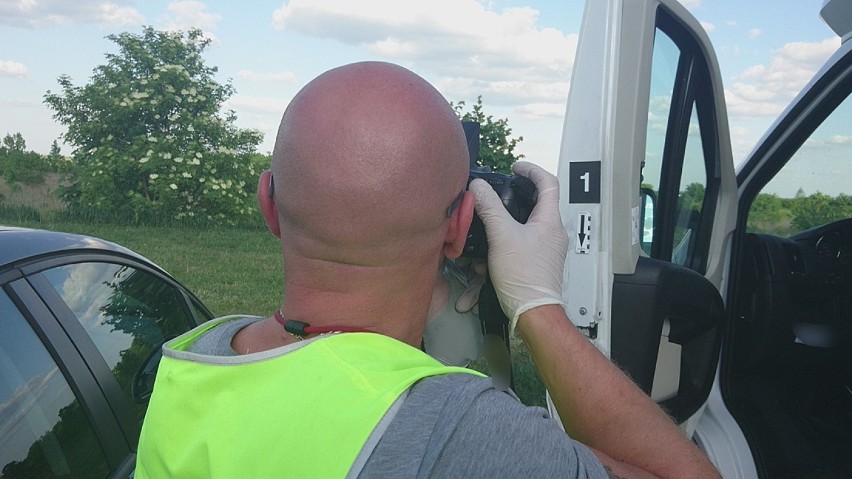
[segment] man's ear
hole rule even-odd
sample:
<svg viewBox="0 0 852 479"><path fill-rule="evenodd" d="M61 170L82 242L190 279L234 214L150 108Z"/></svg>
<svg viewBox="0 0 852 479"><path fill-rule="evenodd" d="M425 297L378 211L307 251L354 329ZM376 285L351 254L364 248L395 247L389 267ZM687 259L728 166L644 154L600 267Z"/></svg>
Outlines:
<svg viewBox="0 0 852 479"><path fill-rule="evenodd" d="M444 255L449 259L456 259L462 254L463 250L474 213L474 203L475 199L473 193L466 190L459 205L455 210L450 220L450 224L445 238L444 249Z"/></svg>
<svg viewBox="0 0 852 479"><path fill-rule="evenodd" d="M278 213L274 197L274 180L270 170L266 170L260 176L257 189L257 196L259 207L270 232L277 237L281 238L280 229L280 225Z"/></svg>

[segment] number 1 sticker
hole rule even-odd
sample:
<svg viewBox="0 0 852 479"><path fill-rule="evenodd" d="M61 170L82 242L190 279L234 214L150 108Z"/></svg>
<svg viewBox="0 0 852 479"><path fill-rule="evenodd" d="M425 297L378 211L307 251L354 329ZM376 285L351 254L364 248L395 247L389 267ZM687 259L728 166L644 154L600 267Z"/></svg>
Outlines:
<svg viewBox="0 0 852 479"><path fill-rule="evenodd" d="M600 178L601 162L573 162L569 163L569 203L576 203L595 204L600 203Z"/></svg>

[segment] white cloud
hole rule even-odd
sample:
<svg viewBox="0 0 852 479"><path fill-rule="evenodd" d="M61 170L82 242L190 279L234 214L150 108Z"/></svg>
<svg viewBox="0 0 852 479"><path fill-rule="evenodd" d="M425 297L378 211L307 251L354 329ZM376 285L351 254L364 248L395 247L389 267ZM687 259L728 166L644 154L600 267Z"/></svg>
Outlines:
<svg viewBox="0 0 852 479"><path fill-rule="evenodd" d="M290 100L289 98L285 99L277 97L269 97L234 94L224 104L225 108L230 109L244 113L254 113L267 114L272 113L278 115L283 113Z"/></svg>
<svg viewBox="0 0 852 479"><path fill-rule="evenodd" d="M749 38L753 39L758 37L762 35L763 31L757 28L753 28L749 30L748 34Z"/></svg>
<svg viewBox="0 0 852 479"><path fill-rule="evenodd" d="M469 77L452 76L454 77L444 77L434 82L437 89L450 99L459 98L474 98L481 94L486 102L507 105L520 105L530 103L560 103L564 107L568 94L570 83L555 81L551 83L520 80L482 80ZM524 78L523 72L516 78Z"/></svg>
<svg viewBox="0 0 852 479"><path fill-rule="evenodd" d="M210 30L216 27L219 21L222 17L221 15L208 12L207 7L203 2L192 0L185 0L172 3L168 5L167 9L169 13L165 20L167 30L187 30L193 28L197 28L203 30Z"/></svg>
<svg viewBox="0 0 852 479"><path fill-rule="evenodd" d="M749 135L750 133L748 128L740 126L736 126L738 127L731 127L730 130L731 137L744 137Z"/></svg>
<svg viewBox="0 0 852 479"><path fill-rule="evenodd" d="M852 144L852 136L844 135L834 135L827 139L826 142L833 145L839 145Z"/></svg>
<svg viewBox="0 0 852 479"><path fill-rule="evenodd" d="M193 29L197 29L202 30L204 37L210 40L212 44L219 44L220 42L212 32L223 16L213 13L207 11L207 5L200 1L192 0L184 0L171 3L167 8L168 13L162 16L160 20L165 30L176 31L185 31Z"/></svg>
<svg viewBox="0 0 852 479"><path fill-rule="evenodd" d="M733 20L729 20L725 22L726 26L730 27L732 28L737 26L738 25L737 21Z"/></svg>
<svg viewBox="0 0 852 479"><path fill-rule="evenodd" d="M733 79L733 83L725 92L729 113L735 118L751 118L763 116L777 116L799 91L803 88L825 61L839 46L839 39L835 37L819 42L795 42L786 44L780 49L775 51L769 64L752 66Z"/></svg>
<svg viewBox="0 0 852 479"><path fill-rule="evenodd" d="M14 61L10 61L0 60L0 77L8 77L27 78L28 72L28 68L23 64Z"/></svg>
<svg viewBox="0 0 852 479"><path fill-rule="evenodd" d="M759 138L752 129L742 126L730 126L730 133L732 153L736 167L742 160L746 159L748 155L754 147L756 142Z"/></svg>
<svg viewBox="0 0 852 479"><path fill-rule="evenodd" d="M304 35L333 39L346 44L363 46L380 57L423 71L435 72L439 77L433 82L449 97L472 97L461 93L482 94L486 102L492 103L498 97L508 102L559 102L567 98L567 88L576 48L577 36L537 25L539 11L528 7L511 8L495 11L477 0L435 0L431 2L389 2L382 0L367 0L356 2L345 0L291 0L273 13L273 26L278 29L297 32Z"/></svg>
<svg viewBox="0 0 852 479"><path fill-rule="evenodd" d="M258 73L247 70L240 70L237 74L238 77L251 82L294 82L296 79L296 75L291 72L263 73Z"/></svg>
<svg viewBox="0 0 852 479"><path fill-rule="evenodd" d="M93 24L108 27L119 27L131 25L141 25L144 21L144 16L135 8L131 6L124 0L115 1L103 0L78 0L74 1L58 0L0 0L0 24L16 27L37 28L55 25L84 25Z"/></svg>
<svg viewBox="0 0 852 479"><path fill-rule="evenodd" d="M535 120L549 118L551 119L564 117L566 108L566 102L557 102L555 103L529 103L522 105L515 109L511 117L512 119L525 120Z"/></svg>
<svg viewBox="0 0 852 479"><path fill-rule="evenodd" d="M701 26L702 26L707 33L709 33L713 32L716 28L715 24L708 22L704 21L700 21Z"/></svg>

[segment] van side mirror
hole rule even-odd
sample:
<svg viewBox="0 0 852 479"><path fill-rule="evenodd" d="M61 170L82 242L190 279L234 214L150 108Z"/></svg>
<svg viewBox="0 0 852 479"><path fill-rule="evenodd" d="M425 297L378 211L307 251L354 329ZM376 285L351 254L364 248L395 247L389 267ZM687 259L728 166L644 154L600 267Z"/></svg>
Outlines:
<svg viewBox="0 0 852 479"><path fill-rule="evenodd" d="M651 255L651 246L653 242L654 234L654 215L656 200L656 195L652 188L640 187L641 207L640 217L641 239L640 245L643 251L649 256Z"/></svg>

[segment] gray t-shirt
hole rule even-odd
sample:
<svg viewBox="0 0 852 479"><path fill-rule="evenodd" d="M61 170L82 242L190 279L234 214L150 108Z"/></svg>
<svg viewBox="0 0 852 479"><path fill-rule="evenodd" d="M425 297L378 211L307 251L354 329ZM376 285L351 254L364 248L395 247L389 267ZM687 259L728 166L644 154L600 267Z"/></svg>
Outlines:
<svg viewBox="0 0 852 479"><path fill-rule="evenodd" d="M524 406L513 393L493 389L491 379L465 374L450 374L426 378L415 384L394 404L364 447L349 477L454 477L475 478L528 477L605 478L609 475L588 448L570 439L543 408ZM246 317L217 326L204 334L189 347L189 352L218 356L236 356L230 345L232 338L240 329L262 318Z"/></svg>

